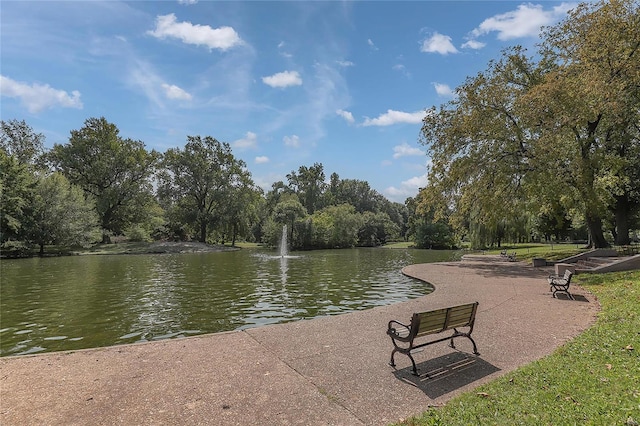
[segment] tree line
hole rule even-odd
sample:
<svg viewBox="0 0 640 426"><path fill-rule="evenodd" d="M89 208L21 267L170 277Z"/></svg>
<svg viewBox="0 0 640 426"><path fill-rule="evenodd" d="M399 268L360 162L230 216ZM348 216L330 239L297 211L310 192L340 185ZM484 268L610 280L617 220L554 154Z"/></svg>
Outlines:
<svg viewBox="0 0 640 426"><path fill-rule="evenodd" d="M608 247L611 240L618 245L630 244L630 231L640 228L640 6L637 0L603 0L597 3L583 3L572 10L564 21L544 29L541 42L532 58L520 45L505 50L499 58L490 62L486 70L468 78L456 91L456 97L445 105L428 110L422 126L421 139L433 161L428 174L429 184L418 196L419 210L444 219L477 247L498 243L503 239L528 240L534 232L562 239L585 228L584 236L592 247Z"/></svg>
<svg viewBox="0 0 640 426"><path fill-rule="evenodd" d="M102 118L88 118L81 129L71 131L68 142L44 149L44 135L35 132L25 121L11 120L2 122L0 138L0 236L3 252L27 252L38 246L41 255L47 245L74 246L110 242L114 236L122 236L135 241L166 240L197 240L203 242L235 245L238 239L277 246L283 225L287 224L289 244L294 249L337 248L360 246L378 246L389 241L409 238L413 231L409 227L409 210L405 205L391 202L362 180L342 179L334 172L326 179L323 164L302 167L286 175L286 182L277 182L266 192L255 185L245 163L234 156L230 146L210 136L188 136L184 146L161 153L146 149L145 143L120 136L117 126Z"/></svg>

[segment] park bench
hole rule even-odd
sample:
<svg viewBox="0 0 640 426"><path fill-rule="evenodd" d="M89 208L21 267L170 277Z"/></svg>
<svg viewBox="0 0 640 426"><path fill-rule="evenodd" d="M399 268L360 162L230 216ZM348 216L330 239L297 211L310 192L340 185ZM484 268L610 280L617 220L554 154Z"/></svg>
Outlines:
<svg viewBox="0 0 640 426"><path fill-rule="evenodd" d="M566 293L571 300L575 300L569 291L568 291L573 273L571 270L567 269L563 276L553 275L549 275L548 280L550 287L550 291L554 291L552 295L555 299L557 292L561 292Z"/></svg>
<svg viewBox="0 0 640 426"><path fill-rule="evenodd" d="M457 337L466 337L473 343L473 354L479 355L475 341L471 337L474 325L478 302L413 314L410 325L406 325L394 320L389 322L387 333L391 338L394 347L389 365L395 367L394 357L397 352L407 355L412 363L414 375L418 375L416 364L411 351L436 343L450 340L450 347L455 348L453 339ZM446 332L452 330L452 335L434 340L430 339L420 343L415 340L440 333ZM461 332L457 328L468 328L468 332Z"/></svg>

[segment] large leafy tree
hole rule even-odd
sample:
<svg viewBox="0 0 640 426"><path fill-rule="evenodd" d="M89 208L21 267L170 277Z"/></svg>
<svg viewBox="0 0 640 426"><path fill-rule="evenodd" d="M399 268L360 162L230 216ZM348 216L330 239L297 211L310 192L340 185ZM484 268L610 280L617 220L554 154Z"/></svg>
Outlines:
<svg viewBox="0 0 640 426"><path fill-rule="evenodd" d="M528 60L521 49L516 48L505 52L500 60L491 62L486 71L468 79L457 91L459 97L438 109L432 108L424 119L422 130L422 141L427 147L432 158L427 195L423 200L433 200L435 208L434 217L438 221L453 206L450 220L460 232L464 227L497 231L503 222L523 208L526 198L525 185L533 170L533 131L524 117L516 100L541 80L541 70Z"/></svg>
<svg viewBox="0 0 640 426"><path fill-rule="evenodd" d="M235 158L228 143L222 143L209 136L188 136L184 149L174 148L167 150L164 155L162 170L159 174L159 195L184 223L192 224L201 242L206 242L209 229L220 225L227 212L227 207L237 193L237 188L247 188L253 186L244 162Z"/></svg>
<svg viewBox="0 0 640 426"><path fill-rule="evenodd" d="M29 205L33 197L36 184L37 165L43 152L44 135L35 132L24 120L20 121L19 120L0 121L0 244L10 240L17 240L23 237Z"/></svg>
<svg viewBox="0 0 640 426"><path fill-rule="evenodd" d="M0 149L0 243L4 243L9 240L16 240L20 239L25 226L25 218L30 200L32 199L36 183L35 176L26 163L21 162L15 157L8 154L4 149Z"/></svg>
<svg viewBox="0 0 640 426"><path fill-rule="evenodd" d="M536 62L526 57L523 50L517 47L505 52L500 60L491 62L487 70L469 79L457 90L458 98L438 110L432 109L424 120L422 135L434 162L429 177L432 191L442 193L447 201L443 205L455 207L452 217L458 224L466 223L469 229L497 230L504 223L524 211L549 210L546 206L533 203L548 200L552 204L558 202L567 210L579 210L585 218L593 247L604 247L608 245L603 232L603 218L617 195L628 209L633 209L638 184L629 180L640 161L637 156L627 159L620 153L637 153L638 93L638 49L640 37L637 2L627 0L579 6L565 21L546 31L542 59Z"/></svg>
<svg viewBox="0 0 640 426"><path fill-rule="evenodd" d="M43 153L44 134L36 133L24 120L20 121L13 119L8 121L0 120L0 146L8 155L13 156L21 163L30 164L36 164Z"/></svg>
<svg viewBox="0 0 640 426"><path fill-rule="evenodd" d="M303 166L299 167L298 172L293 171L286 176L289 182L289 186L297 195L309 214L313 214L318 209L322 207L320 203L325 189L325 177L323 165L320 163L314 163L314 165L309 167Z"/></svg>
<svg viewBox="0 0 640 426"><path fill-rule="evenodd" d="M617 0L580 4L563 23L546 29L542 51L545 61L555 64L542 83L523 100L540 111L536 118L540 120L543 137L555 154L560 149L573 154L571 161L557 166L575 192L584 209L586 221L595 245L600 246L606 244L599 229L608 209L614 213L616 244L629 243L629 223L640 205L640 182L638 178L640 167L640 141L638 132L640 120L640 5L637 0Z"/></svg>
<svg viewBox="0 0 640 426"><path fill-rule="evenodd" d="M86 246L95 241L96 232L99 234L98 221L92 201L88 200L82 190L77 186L71 185L60 172L47 175L42 174L39 178L28 207L27 223L24 229L24 236L29 243L39 246L39 255L44 255L44 245L52 244L72 246L77 245Z"/></svg>
<svg viewBox="0 0 640 426"><path fill-rule="evenodd" d="M109 233L120 234L128 227L140 220L141 199L145 199L152 192L151 182L159 157L156 151L147 151L143 142L120 138L118 127L102 118L88 118L80 130L72 130L68 145L56 144L50 153L51 162L74 184L78 185L95 199L96 210L103 230L103 242L109 242Z"/></svg>

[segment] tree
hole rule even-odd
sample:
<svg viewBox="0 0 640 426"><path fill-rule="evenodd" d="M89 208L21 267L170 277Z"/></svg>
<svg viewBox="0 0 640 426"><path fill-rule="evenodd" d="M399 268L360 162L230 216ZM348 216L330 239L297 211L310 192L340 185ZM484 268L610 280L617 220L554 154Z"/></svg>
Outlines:
<svg viewBox="0 0 640 426"><path fill-rule="evenodd" d="M467 80L457 91L459 97L445 105L438 111L431 109L424 119L422 130L422 141L427 147L432 160L432 166L429 173L430 194L439 193L445 200L436 204L440 209L453 206L451 219L457 226L470 220L477 221L485 228L495 228L502 221L512 215L521 207L526 195L524 189L525 177L530 176L532 144L531 134L535 134L523 118L516 100L541 80L541 72L523 54L521 49L515 48L504 53L500 61L491 62L487 71Z"/></svg>
<svg viewBox="0 0 640 426"><path fill-rule="evenodd" d="M322 163L314 163L312 167L301 166L296 174L295 170L286 176L289 182L289 186L297 195L309 214L313 214L317 209L322 207L320 203L325 186L325 176Z"/></svg>
<svg viewBox="0 0 640 426"><path fill-rule="evenodd" d="M137 221L136 216L140 211L140 198L151 193L151 179L160 155L154 151L148 152L143 142L120 138L118 128L102 117L87 119L83 128L71 131L69 143L65 145L55 144L49 157L54 165L68 178L71 183L79 185L84 191L95 198L96 209L103 232L103 242L109 242L109 233L120 234L133 223Z"/></svg>
<svg viewBox="0 0 640 426"><path fill-rule="evenodd" d="M640 205L640 182L637 178L640 167L640 140L638 136L640 117L640 8L637 0L618 0L580 4L563 22L546 30L542 50L545 60L557 65L527 101L532 101L534 107L545 102L544 127L564 136L565 145L572 142L576 155L576 168L572 169L571 180L584 203L587 224L596 246L606 245L599 229L607 208L614 212L618 244L627 244L629 240L629 221Z"/></svg>
<svg viewBox="0 0 640 426"><path fill-rule="evenodd" d="M0 148L4 149L7 154L16 158L19 162L27 164L35 164L43 152L44 135L40 133L35 133L33 130L24 120L20 121L13 119L8 121L0 120Z"/></svg>
<svg viewBox="0 0 640 426"><path fill-rule="evenodd" d="M41 257L44 253L44 245L51 244L73 246L77 245L86 246L93 242L99 234L98 221L92 201L87 200L82 190L78 187L70 184L60 172L47 175L42 175L38 180L33 196L28 206L27 223L24 228L25 239L31 243L39 246L39 253Z"/></svg>
<svg viewBox="0 0 640 426"><path fill-rule="evenodd" d="M221 223L231 199L235 195L234 188L253 185L244 162L235 158L232 153L229 144L220 142L211 137L188 136L184 149L174 148L167 150L162 163L163 169L159 175L159 195L168 205L173 206L183 222L193 224L200 242L206 242L210 227L214 228Z"/></svg>
<svg viewBox="0 0 640 426"><path fill-rule="evenodd" d="M534 202L541 195L558 199L566 210L576 209L584 214L593 247L606 247L608 243L603 234L603 219L614 202L606 185L617 187L616 195L623 197L620 209L625 217L629 205L634 206L637 184L627 184L631 167L622 165L620 152L637 152L637 125L640 112L638 90L640 83L637 51L640 45L640 32L637 7L629 0L579 6L565 21L546 30L540 62L526 57L522 48L516 47L504 52L500 60L491 62L487 70L468 80L457 90L458 98L438 110L432 109L423 122L422 135L433 161L429 176L430 186L445 195L447 206L454 206L452 219L460 223L466 222L475 229L496 230L514 217L527 218L521 212L537 213ZM636 157L630 162L634 167L640 164Z"/></svg>
<svg viewBox="0 0 640 426"><path fill-rule="evenodd" d="M20 238L25 224L25 220L26 210L33 195L36 183L35 176L27 164L19 161L17 157L9 155L3 148L0 151L0 244L3 244L9 240L16 240Z"/></svg>
<svg viewBox="0 0 640 426"><path fill-rule="evenodd" d="M297 247L297 244L294 244L294 238L295 222L307 216L307 211L295 194L291 194L283 197L281 200L275 207L273 212L273 216L276 223L284 225L287 225L289 242L293 245Z"/></svg>

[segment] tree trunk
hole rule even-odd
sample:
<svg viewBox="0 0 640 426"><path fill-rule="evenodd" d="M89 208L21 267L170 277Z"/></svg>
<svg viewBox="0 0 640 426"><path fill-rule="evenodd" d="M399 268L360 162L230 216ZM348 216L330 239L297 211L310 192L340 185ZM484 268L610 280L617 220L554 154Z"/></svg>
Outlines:
<svg viewBox="0 0 640 426"><path fill-rule="evenodd" d="M232 230L232 241L231 246L234 247L235 247L236 238L237 234L237 226L238 225L234 224Z"/></svg>
<svg viewBox="0 0 640 426"><path fill-rule="evenodd" d="M587 211L586 220L587 226L589 231L590 239L590 248L605 248L609 247L609 243L605 239L602 227L602 220L599 216L591 214Z"/></svg>
<svg viewBox="0 0 640 426"><path fill-rule="evenodd" d="M628 199L623 196L621 197L616 197L615 212L615 229L616 227L615 244L618 245L630 245L629 230L629 224L628 220L629 212Z"/></svg>
<svg viewBox="0 0 640 426"><path fill-rule="evenodd" d="M44 244L40 243L42 244L39 244L39 257L43 257L44 255Z"/></svg>
<svg viewBox="0 0 640 426"><path fill-rule="evenodd" d="M203 243L206 243L207 227L207 225L205 221L201 221L200 226L200 237L199 241Z"/></svg>

